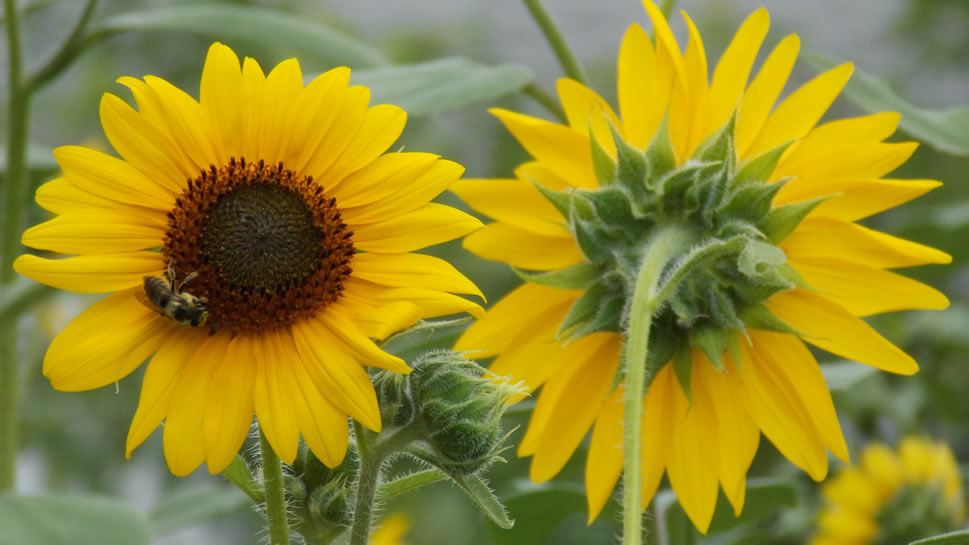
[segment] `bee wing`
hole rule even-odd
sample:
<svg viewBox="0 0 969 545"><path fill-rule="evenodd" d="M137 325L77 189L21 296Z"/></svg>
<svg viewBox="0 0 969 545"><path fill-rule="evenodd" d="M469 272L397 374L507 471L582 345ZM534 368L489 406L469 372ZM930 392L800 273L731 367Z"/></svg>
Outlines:
<svg viewBox="0 0 969 545"><path fill-rule="evenodd" d="M159 310L148 298L143 287L142 288L134 290L134 294L136 299L146 307L154 311L158 312Z"/></svg>

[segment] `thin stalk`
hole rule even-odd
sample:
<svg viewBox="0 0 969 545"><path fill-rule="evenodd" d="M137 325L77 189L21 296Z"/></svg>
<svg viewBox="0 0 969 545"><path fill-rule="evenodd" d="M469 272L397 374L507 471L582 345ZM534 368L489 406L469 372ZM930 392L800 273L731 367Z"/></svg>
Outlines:
<svg viewBox="0 0 969 545"><path fill-rule="evenodd" d="M263 480L266 510L269 528L270 545L289 545L290 537L282 471L282 464L264 434L260 431L260 448L263 470Z"/></svg>
<svg viewBox="0 0 969 545"><path fill-rule="evenodd" d="M57 52L39 69L24 81L23 89L25 93L31 93L44 85L58 75L88 48L108 35L103 33L85 37L84 32L96 9L97 0L87 0L84 9L76 22L67 38L61 45Z"/></svg>
<svg viewBox="0 0 969 545"><path fill-rule="evenodd" d="M535 84L531 83L522 89L522 93L530 97L541 105L561 122L566 123L567 119L562 109L554 98Z"/></svg>
<svg viewBox="0 0 969 545"><path fill-rule="evenodd" d="M0 244L0 287L7 287L16 277L12 263L20 249L19 237L22 224L26 176L26 146L30 100L22 88L22 60L20 42L20 17L15 0L4 0L7 32L9 97L7 120L7 167L4 178L6 184L4 216ZM1 328L0 339L0 492L15 489L19 423L18 354L17 346L16 320L12 320Z"/></svg>
<svg viewBox="0 0 969 545"><path fill-rule="evenodd" d="M539 0L524 0L525 5L543 33L567 76L585 85L586 81L583 69L572 52L560 31Z"/></svg>
<svg viewBox="0 0 969 545"><path fill-rule="evenodd" d="M380 449L375 448L370 442L366 430L354 420L354 434L360 459L359 473L357 479L355 505L349 545L367 545L372 525L371 521L381 466L383 460Z"/></svg>
<svg viewBox="0 0 969 545"><path fill-rule="evenodd" d="M641 438L642 402L645 391L649 334L653 317L665 301L656 297L664 269L671 260L684 252L692 241L688 232L674 227L661 232L651 241L637 276L626 333L624 412L624 435L623 522L624 526L623 545L642 545L642 513Z"/></svg>

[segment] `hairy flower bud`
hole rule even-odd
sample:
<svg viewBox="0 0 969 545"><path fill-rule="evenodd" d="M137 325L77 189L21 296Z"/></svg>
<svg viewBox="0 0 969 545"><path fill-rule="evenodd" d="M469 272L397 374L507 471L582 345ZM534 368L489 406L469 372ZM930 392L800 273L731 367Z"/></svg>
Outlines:
<svg viewBox="0 0 969 545"><path fill-rule="evenodd" d="M293 526L308 543L325 542L342 533L352 520L352 486L359 463L355 447L351 441L349 451L343 462L335 468L329 468L316 458L308 448L302 445L300 453L293 465L293 473L288 480L287 489L292 501L291 510L296 516L297 523Z"/></svg>

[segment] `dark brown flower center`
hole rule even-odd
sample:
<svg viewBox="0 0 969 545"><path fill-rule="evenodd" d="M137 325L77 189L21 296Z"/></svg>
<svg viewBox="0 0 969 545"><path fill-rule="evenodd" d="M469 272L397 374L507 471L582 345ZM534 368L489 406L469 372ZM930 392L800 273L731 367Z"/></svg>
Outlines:
<svg viewBox="0 0 969 545"><path fill-rule="evenodd" d="M259 330L291 324L300 319L311 316L340 297L344 282L351 272L350 263L354 250L351 238L334 199L309 177L298 177L281 163L273 166L233 159L220 169L213 166L188 184L169 215L169 227L162 252L173 267L179 282L194 271L198 276L181 289L195 296L207 298L209 315L206 325L215 330Z"/></svg>

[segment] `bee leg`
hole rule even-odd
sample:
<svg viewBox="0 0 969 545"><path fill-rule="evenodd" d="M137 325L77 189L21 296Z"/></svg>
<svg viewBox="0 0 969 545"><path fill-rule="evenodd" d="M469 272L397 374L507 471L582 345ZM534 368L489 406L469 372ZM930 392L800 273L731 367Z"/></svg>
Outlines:
<svg viewBox="0 0 969 545"><path fill-rule="evenodd" d="M174 289L175 287L175 273L172 262L169 261L167 273L168 271L169 286Z"/></svg>
<svg viewBox="0 0 969 545"><path fill-rule="evenodd" d="M198 276L198 272L193 272L188 274L178 286L175 291L179 293L182 291L182 287Z"/></svg>

